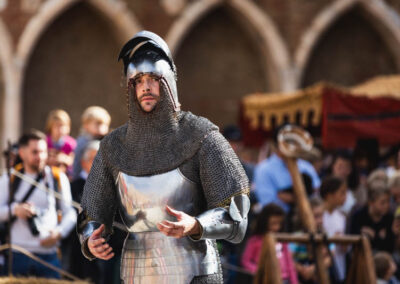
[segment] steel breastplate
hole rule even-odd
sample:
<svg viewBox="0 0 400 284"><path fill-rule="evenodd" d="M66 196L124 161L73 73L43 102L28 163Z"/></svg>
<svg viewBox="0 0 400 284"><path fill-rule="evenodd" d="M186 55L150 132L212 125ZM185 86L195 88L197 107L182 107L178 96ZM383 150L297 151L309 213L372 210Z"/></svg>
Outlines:
<svg viewBox="0 0 400 284"><path fill-rule="evenodd" d="M143 177L130 176L121 172L118 176L117 183L121 216L127 228L130 233L124 244L121 267L121 277L125 283L146 283L184 284L189 283L194 276L218 273L217 253L213 247L210 240L194 242L187 237L177 239L163 235L157 229L156 224L166 219L176 221L175 218L165 213L165 206L167 205L193 216L198 215L199 189L197 185L183 176L179 168L162 174Z"/></svg>

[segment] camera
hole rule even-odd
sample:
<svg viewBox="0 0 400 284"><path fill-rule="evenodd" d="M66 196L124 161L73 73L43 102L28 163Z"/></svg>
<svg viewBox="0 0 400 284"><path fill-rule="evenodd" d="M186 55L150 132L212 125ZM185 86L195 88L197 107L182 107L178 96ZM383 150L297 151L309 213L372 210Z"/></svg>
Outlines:
<svg viewBox="0 0 400 284"><path fill-rule="evenodd" d="M40 232L39 232L38 228L40 223L40 219L38 215L37 216L36 214L31 217L27 219L28 225L29 228L33 236L38 236Z"/></svg>

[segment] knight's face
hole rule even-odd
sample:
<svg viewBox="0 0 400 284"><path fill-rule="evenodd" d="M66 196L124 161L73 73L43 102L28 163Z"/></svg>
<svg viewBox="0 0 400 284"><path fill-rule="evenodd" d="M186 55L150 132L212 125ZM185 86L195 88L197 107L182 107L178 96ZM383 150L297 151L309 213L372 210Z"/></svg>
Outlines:
<svg viewBox="0 0 400 284"><path fill-rule="evenodd" d="M144 74L140 76L135 78L134 79L135 88L137 100L139 104L143 111L147 112L151 112L156 106L160 100L160 80L157 76L149 74Z"/></svg>

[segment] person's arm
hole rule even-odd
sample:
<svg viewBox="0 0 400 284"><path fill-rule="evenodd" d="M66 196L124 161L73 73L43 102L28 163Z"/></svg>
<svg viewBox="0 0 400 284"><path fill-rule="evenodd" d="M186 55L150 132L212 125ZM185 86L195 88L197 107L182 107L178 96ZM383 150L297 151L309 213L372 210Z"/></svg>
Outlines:
<svg viewBox="0 0 400 284"><path fill-rule="evenodd" d="M200 225L201 231L197 239L224 239L233 243L239 243L244 237L247 227L247 215L250 208L250 202L248 197L249 189L249 182L242 166L238 158L229 144L219 132L215 131L208 135L199 151L200 178L208 210L195 217Z"/></svg>
<svg viewBox="0 0 400 284"><path fill-rule="evenodd" d="M177 222L173 222L165 220L157 224L158 229L164 234L171 237L180 238L188 235L194 241L206 239L224 239L234 243L238 243L243 239L247 226L247 214L250 208L250 201L248 197L249 189L249 182L242 166L239 160L228 143L219 132L215 131L210 134L205 139L199 152L199 168L201 184L206 201L208 210L196 216L190 216L184 212L175 210L167 206L167 213L177 218Z"/></svg>
<svg viewBox="0 0 400 284"><path fill-rule="evenodd" d="M290 204L294 203L295 199L294 193L283 190L282 191L278 191L277 196L278 194L278 197L282 202L286 204Z"/></svg>
<svg viewBox="0 0 400 284"><path fill-rule="evenodd" d="M8 220L9 214L8 197L9 199L9 180L8 176L5 174L0 177L0 221L4 222Z"/></svg>
<svg viewBox="0 0 400 284"><path fill-rule="evenodd" d="M77 229L78 234L82 247L82 252L86 258L93 259L100 256L105 249L102 249L98 246L107 247L106 240L112 232L112 226L117 206L117 195L113 176L110 168L103 157L103 151L101 147L94 161L89 175L84 188L81 204L82 210L78 216ZM96 247L97 255L94 249ZM103 257L101 259L107 259Z"/></svg>
<svg viewBox="0 0 400 284"><path fill-rule="evenodd" d="M9 178L5 173L0 179L0 222L4 222L9 220L9 208L8 204L9 192ZM11 213L13 218L18 218L26 220L28 218L32 217L35 213L35 209L34 205L28 202L20 203L13 201L11 204Z"/></svg>

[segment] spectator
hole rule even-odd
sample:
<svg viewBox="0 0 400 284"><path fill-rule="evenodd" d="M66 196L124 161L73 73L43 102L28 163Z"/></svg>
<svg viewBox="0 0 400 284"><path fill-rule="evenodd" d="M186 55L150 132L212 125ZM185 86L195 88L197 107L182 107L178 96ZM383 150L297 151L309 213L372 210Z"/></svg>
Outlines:
<svg viewBox="0 0 400 284"><path fill-rule="evenodd" d="M380 169L376 169L370 173L367 177L365 177L361 178L364 180L360 184L355 194L357 200L357 204L356 208L358 209L366 205L368 201L368 189L370 184L376 182L374 181L379 180L385 183L389 182L388 176L385 170L378 168Z"/></svg>
<svg viewBox="0 0 400 284"><path fill-rule="evenodd" d="M281 230L285 214L282 208L275 204L266 205L257 217L255 229L253 234L247 242L245 250L242 256L242 263L243 267L252 273L256 273L257 269L264 236L267 232L277 233ZM276 253L280 266L283 283L289 283L294 284L298 283L297 275L291 253L290 253L287 243L276 243Z"/></svg>
<svg viewBox="0 0 400 284"><path fill-rule="evenodd" d="M329 238L335 235L342 235L345 233L346 223L346 218L342 212L338 209L344 204L346 198L347 186L345 181L336 177L326 177L323 181L320 190L320 194L323 200L324 205L323 224L323 228ZM346 249L341 246L336 246L334 253L334 264L336 269L335 273L339 281L344 281L346 274L346 264L345 259Z"/></svg>
<svg viewBox="0 0 400 284"><path fill-rule="evenodd" d="M95 283L99 283L100 279L100 273L97 261L89 261L81 254L81 246L77 235L75 231L71 232L71 233L63 244L63 255L66 256L66 269L74 275L83 279L88 279ZM75 179L71 184L71 188L72 196L75 201L80 203L84 185L88 175L95 156L99 148L99 141L96 140L89 142L84 151L81 162L82 170L78 178Z"/></svg>
<svg viewBox="0 0 400 284"><path fill-rule="evenodd" d="M71 204L71 197L69 181L65 174L54 168L46 167L47 152L46 137L42 132L33 131L23 135L19 140L19 154L23 163L15 168L43 186L47 185L53 192L47 193L13 175L9 181L8 176L3 176L0 180L0 188L7 189L11 181L14 191L10 209L8 204L8 190L0 190L0 221L8 221L11 228L11 240L13 245L17 245L27 250L43 260L59 268L60 264L57 254L57 249L60 239L67 236L74 227L77 215ZM56 278L61 277L58 273L32 260L23 254L13 251L13 275L33 275L41 277ZM62 202L56 200L54 191L60 192L63 198ZM58 208L62 214L62 220L58 223ZM12 220L8 219L9 208L12 214Z"/></svg>
<svg viewBox="0 0 400 284"><path fill-rule="evenodd" d="M390 193L386 181L379 179L368 182L368 202L366 206L354 212L351 218L349 232L352 234L364 234L370 239L372 248L374 250L393 252L395 237L392 229L393 221L393 215L390 211Z"/></svg>
<svg viewBox="0 0 400 284"><path fill-rule="evenodd" d="M87 108L84 112L82 116L82 128L80 136L77 139L77 146L75 152L75 158L73 164L73 180L79 177L82 169L81 165L81 161L84 150L87 144L92 140L99 140L105 136L108 133L111 120L109 113L103 108L98 106L92 106Z"/></svg>
<svg viewBox="0 0 400 284"><path fill-rule="evenodd" d="M389 178L390 178L395 174L400 171L400 151L397 146L396 148L392 149L392 153L393 153L389 159L389 164L386 169L386 172Z"/></svg>
<svg viewBox="0 0 400 284"><path fill-rule="evenodd" d="M394 276L394 274L397 268L395 263L393 259L389 253L385 252L377 252L374 256L374 262L377 280L377 284L398 284L399 282Z"/></svg>
<svg viewBox="0 0 400 284"><path fill-rule="evenodd" d="M74 155L74 151L76 147L76 143L75 139L70 136L71 121L68 113L61 109L57 109L50 112L47 118L46 126L48 153L48 160L47 162L49 166L55 166L59 167L66 173L71 171Z"/></svg>
<svg viewBox="0 0 400 284"><path fill-rule="evenodd" d="M346 152L342 151L336 154L333 161L332 166L332 176L336 177L343 180L348 185L350 175L352 172L352 163L350 154ZM341 211L345 213L346 217L348 215L353 207L356 203L356 200L354 196L353 192L351 188L347 188L346 195L346 199L344 203L340 208Z"/></svg>
<svg viewBox="0 0 400 284"><path fill-rule="evenodd" d="M294 202L294 194L286 189L292 188L292 180L288 169L283 159L283 155L278 148L276 143L278 130L275 135L274 153L268 158L255 167L254 179L255 193L259 203L263 206L271 203L275 203L281 206L287 214L291 208L291 206ZM299 170L302 174L307 174L312 179L312 186L314 190L318 189L320 185L320 180L312 164L302 159L298 159L297 163Z"/></svg>

